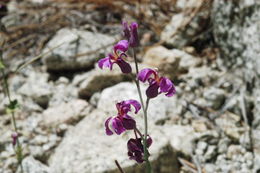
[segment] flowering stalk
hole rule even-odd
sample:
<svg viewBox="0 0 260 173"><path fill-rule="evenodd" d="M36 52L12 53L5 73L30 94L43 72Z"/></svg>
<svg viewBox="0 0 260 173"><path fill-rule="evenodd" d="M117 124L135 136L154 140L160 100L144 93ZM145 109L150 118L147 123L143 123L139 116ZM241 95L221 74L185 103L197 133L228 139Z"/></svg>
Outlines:
<svg viewBox="0 0 260 173"><path fill-rule="evenodd" d="M111 135L115 134L119 135L126 131L132 130L134 132L135 138L130 138L127 143L127 146L129 159L134 160L138 163L142 164L145 160L146 169L145 173L152 173L151 165L148 159L150 155L148 149L151 145L153 141L148 132L148 118L147 114L149 102L151 98L156 98L159 94L164 93L168 97L173 96L176 92L173 84L169 78L159 76L159 71L148 68L143 69L139 72L137 59L135 47L139 46L139 40L137 31L138 25L136 22L132 22L130 27L127 22L123 22L123 30L126 40L122 40L117 43L113 48L113 52L106 57L99 60L98 65L101 69L106 68L113 69L113 65L116 64L120 67L122 73L129 74L133 71L130 65L126 60L128 57L126 53L130 47L132 48L133 56L135 63L136 74L134 74L135 78L135 82L137 89L139 97L141 103L133 99L127 100L122 101L117 103L116 106L118 112L116 116L109 117L105 122L105 130L107 135ZM135 108L134 114L138 113L141 108L143 110L144 118L144 135L137 128L135 119L128 114L133 111L131 111L131 107ZM145 104L142 94L139 81L144 82L142 83L148 82L149 86L146 90L146 94L147 98ZM119 169L122 172L120 165L116 162Z"/></svg>
<svg viewBox="0 0 260 173"><path fill-rule="evenodd" d="M146 105L144 105L144 103L142 95L140 88L140 84L138 78L137 80L139 72L137 59L136 55L135 48L133 48L133 55L135 63L136 73L136 77L135 81L138 92L138 93L142 107L142 108L144 115L144 126L145 130L143 142L144 146L144 159L146 163L146 171L147 173L151 173L151 165L148 158L147 143L148 127L147 113L149 101L149 98L147 98Z"/></svg>
<svg viewBox="0 0 260 173"><path fill-rule="evenodd" d="M18 163L21 169L21 172L23 173L23 169L22 162L23 158L22 147L19 140L19 135L16 123L15 114L15 110L18 106L17 100L12 100L10 94L9 87L6 74L4 69L5 67L3 62L2 51L1 49L0 51L0 62L1 66L0 67L3 79L5 94L7 95L9 103L7 110L11 113L11 119L13 127L15 132L13 133L11 137L12 137L12 142L16 155ZM17 144L17 148L16 146Z"/></svg>

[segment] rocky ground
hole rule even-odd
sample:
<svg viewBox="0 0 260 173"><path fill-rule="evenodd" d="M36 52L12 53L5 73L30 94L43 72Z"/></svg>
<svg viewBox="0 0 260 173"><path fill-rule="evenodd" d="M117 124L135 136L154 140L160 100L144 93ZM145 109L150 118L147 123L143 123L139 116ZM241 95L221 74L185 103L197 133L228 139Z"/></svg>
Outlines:
<svg viewBox="0 0 260 173"><path fill-rule="evenodd" d="M248 173L260 171L260 150L259 146L260 86L259 56L260 34L260 3L253 1L229 1L221 0L209 1L177 0L171 10L164 12L164 6L156 1L139 6L147 9L144 20L120 11L107 11L103 9L95 8L84 13L80 9L87 8L93 4L78 7L64 3L60 4L37 1L9 3L9 13L1 19L8 33L13 36L9 41L3 55L9 70L8 80L12 99L17 99L20 106L17 112L15 113L24 155L23 165L26 173L96 173L101 172L114 173L118 172L113 160L117 159L126 172L141 173L144 169L143 165L137 165L134 161L128 160L126 142L133 134L127 133L122 136L105 136L104 122L107 117L116 114L114 103L119 100L132 98L139 99L131 76L123 75L117 67L112 71L99 69L96 62L109 52L120 37L121 18L139 21L142 48L137 52L141 67L159 68L160 73L170 78L176 85L177 94L169 99L162 95L152 100L148 111L149 130L154 142L150 149L152 165L155 173L189 172L222 173ZM46 38L40 35L45 32L35 31L39 40L44 40L42 47L35 43L21 55L11 56L14 49L21 49L22 44L12 45L14 30L28 21L29 11L23 10L24 3L29 3L35 8L45 9L46 16L59 5L70 8L70 24L60 22L48 31ZM8 100L0 89L0 173L20 172L12 145L11 135L13 131L10 115L4 111ZM15 69L34 57L35 53L45 54L16 73ZM136 116L139 128L143 129L141 113ZM161 32L155 32L153 21L160 26ZM32 21L40 19L43 15L29 17ZM126 4L122 7L132 9L132 4ZM84 23L86 19L94 19L92 23ZM26 46L31 45L27 42L22 43ZM164 26L157 21L165 22ZM141 85L143 92L146 86ZM155 20L152 16L159 16ZM22 34L29 34L21 30Z"/></svg>

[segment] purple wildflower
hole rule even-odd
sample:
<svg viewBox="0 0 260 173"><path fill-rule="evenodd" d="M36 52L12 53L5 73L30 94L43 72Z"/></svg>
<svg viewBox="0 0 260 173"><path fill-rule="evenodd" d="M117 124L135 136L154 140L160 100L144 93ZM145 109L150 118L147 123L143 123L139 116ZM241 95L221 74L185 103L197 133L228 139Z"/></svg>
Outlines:
<svg viewBox="0 0 260 173"><path fill-rule="evenodd" d="M156 97L158 94L162 93L166 93L165 95L169 97L174 95L176 92L174 84L171 81L171 80L165 77L159 77L158 72L154 70L148 68L144 68L146 69L141 70L138 75L138 80L144 82L148 81L149 85L149 86L146 91L146 93L147 97L152 98ZM160 91L157 90L161 89L160 90Z"/></svg>
<svg viewBox="0 0 260 173"><path fill-rule="evenodd" d="M124 21L122 22L123 28L123 34L124 36L129 42L130 47L136 47L139 45L138 30L137 32L138 26L139 25L135 22L132 22L129 27L128 24L128 23Z"/></svg>
<svg viewBox="0 0 260 173"><path fill-rule="evenodd" d="M107 135L111 135L113 134L113 130L118 136L126 130L131 130L135 128L136 127L136 123L134 119L130 116L127 114L130 110L131 112L131 104L135 109L135 115L141 108L141 106L139 102L135 100L126 100L128 101L123 101L116 104L116 105L118 112L117 116L113 117L109 117L105 122L106 133ZM111 124L111 128L110 126Z"/></svg>
<svg viewBox="0 0 260 173"><path fill-rule="evenodd" d="M17 142L18 135L15 131L14 134L13 132L11 136L12 138L12 142L13 146L15 146Z"/></svg>
<svg viewBox="0 0 260 173"><path fill-rule="evenodd" d="M130 64L126 62L125 61L123 58L128 56L124 53L128 50L129 44L127 40L121 40L115 45L113 49L113 53L108 54L108 56L104 58L99 60L98 63L98 65L102 70L105 66L106 68L110 68L111 71L113 67L113 65L115 62L120 68L123 73L131 73L132 70Z"/></svg>
<svg viewBox="0 0 260 173"><path fill-rule="evenodd" d="M127 144L128 152L129 159L134 160L135 160L139 163L141 163L145 160L143 158L144 156L144 148L142 143L142 139L141 138L137 138L135 139L131 138L128 142ZM151 146L152 142L152 140L150 136L148 136L147 141L147 148L149 148ZM149 153L148 154L149 156Z"/></svg>

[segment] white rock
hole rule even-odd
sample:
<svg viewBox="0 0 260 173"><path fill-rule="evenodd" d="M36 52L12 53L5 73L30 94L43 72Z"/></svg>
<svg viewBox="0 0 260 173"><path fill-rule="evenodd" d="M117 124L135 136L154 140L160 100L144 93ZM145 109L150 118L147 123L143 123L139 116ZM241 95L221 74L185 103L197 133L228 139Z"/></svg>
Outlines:
<svg viewBox="0 0 260 173"><path fill-rule="evenodd" d="M49 41L46 47L42 52L48 52L52 48L59 46L46 55L43 59L44 64L46 65L48 70L58 71L67 70L77 70L89 68L93 66L96 61L104 56L111 49L104 49L103 47L109 46L111 48L112 44L116 41L114 38L103 34L95 33L81 30L64 28L64 29L59 30L52 40ZM78 57L75 56L85 54Z"/></svg>
<svg viewBox="0 0 260 173"><path fill-rule="evenodd" d="M71 100L70 102L66 103L62 103L58 106L53 107L49 108L43 112L42 117L43 115L43 121L45 125L57 125L63 123L71 123L85 116L88 114L91 108L89 104L86 101L78 99L76 100Z"/></svg>
<svg viewBox="0 0 260 173"><path fill-rule="evenodd" d="M129 131L120 136L116 135L108 136L105 134L104 121L110 116L116 115L116 109L115 105L116 101L120 101L130 99L139 99L134 84L130 83L121 83L110 88L105 89L101 94L97 109L92 112L86 117L74 128L68 131L65 138L57 148L49 162L52 171L56 173L64 173L91 172L95 173L102 172L113 172L117 169L113 160L117 159L125 171L130 172L140 173L144 170L135 164L135 162L128 159L126 143L129 138L134 136L133 132ZM179 170L178 165L172 164L177 162L176 152L181 152L185 154L191 154L192 142L195 134L191 127L167 124L163 126L156 125L156 121L170 117L175 116L175 108L178 104L178 103L175 97L167 98L161 94L158 98L151 100L148 116L149 122L149 133L153 139L153 143L149 150L154 167L158 170L165 169L169 170L169 172L174 172ZM136 119L138 128L143 132L143 120L141 111L136 115L132 115ZM141 90L144 90L143 85Z"/></svg>

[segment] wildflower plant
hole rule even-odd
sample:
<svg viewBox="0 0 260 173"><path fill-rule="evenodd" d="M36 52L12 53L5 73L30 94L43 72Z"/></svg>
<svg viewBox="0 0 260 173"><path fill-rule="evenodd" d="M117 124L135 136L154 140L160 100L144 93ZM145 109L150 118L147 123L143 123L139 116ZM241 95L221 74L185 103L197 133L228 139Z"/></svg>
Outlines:
<svg viewBox="0 0 260 173"><path fill-rule="evenodd" d="M113 65L116 64L120 67L122 73L127 74L132 73L132 69L131 65L127 62L128 56L127 54L130 48L131 49L135 64L135 82L139 96L140 102L132 99L128 100L124 100L120 102L116 103L115 107L117 108L118 113L113 117L107 118L104 124L105 126L105 131L108 136L115 134L119 135L126 131L133 131L135 138L130 138L127 143L128 155L129 159L134 160L138 163L142 163L145 162L146 168L146 173L151 173L152 171L151 165L149 161L149 155L148 149L152 144L152 137L148 133L148 117L147 112L149 104L149 100L157 97L159 94L164 93L168 97L173 96L176 92L175 87L171 80L165 77L160 77L157 70L148 68L142 69L139 73L139 71L136 53L136 49L139 45L138 29L138 25L136 22L132 22L129 26L125 20L122 24L123 28L123 35L125 39L118 42L113 48L112 54L110 52L107 57L103 58L98 61L98 65L101 69L106 68L113 69ZM139 129L137 128L135 118L127 114L132 111L131 108L134 108L134 113L136 114L142 109L144 116L144 133L141 133ZM150 84L146 90L146 102L144 102L143 96L140 87L140 82L146 83ZM116 160L116 164L121 172L123 172L120 166Z"/></svg>

